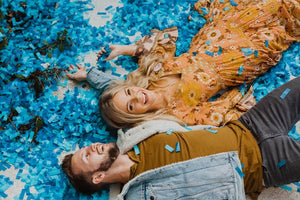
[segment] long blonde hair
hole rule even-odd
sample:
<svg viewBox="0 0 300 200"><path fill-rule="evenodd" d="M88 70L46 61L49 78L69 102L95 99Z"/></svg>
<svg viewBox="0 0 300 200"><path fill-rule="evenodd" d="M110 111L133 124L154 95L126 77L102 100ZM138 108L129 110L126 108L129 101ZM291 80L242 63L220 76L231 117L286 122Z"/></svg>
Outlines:
<svg viewBox="0 0 300 200"><path fill-rule="evenodd" d="M171 115L166 114L167 110L166 108L160 109L156 111L138 114L127 113L117 108L112 101L117 92L125 88L135 86L141 87L147 89L150 85L157 86L156 81L150 75L154 67L158 64L163 62L164 58L154 58L151 56L147 56L140 60L140 67L136 70L128 74L127 79L120 81L114 81L111 85L109 89L104 92L101 96L99 100L99 106L102 116L107 123L111 126L117 128L130 128L135 126L145 121L156 120L160 119L169 120L175 121L183 125L183 122L177 118Z"/></svg>

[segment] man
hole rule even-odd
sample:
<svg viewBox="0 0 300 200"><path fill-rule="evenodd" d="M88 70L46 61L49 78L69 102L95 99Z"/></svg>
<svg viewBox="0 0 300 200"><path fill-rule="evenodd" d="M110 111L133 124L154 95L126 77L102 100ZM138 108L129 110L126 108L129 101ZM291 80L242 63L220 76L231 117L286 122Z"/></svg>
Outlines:
<svg viewBox="0 0 300 200"><path fill-rule="evenodd" d="M157 134L141 142L132 150L124 154L119 155L118 147L113 143L106 144L96 143L78 150L75 154L66 156L63 162L63 169L72 184L80 191L87 193L91 193L99 190L105 185L113 183L126 183L119 197L130 199L148 198L153 199L174 199L184 197L190 199L238 199L245 198L240 194L244 192L239 187L243 185L238 179L244 177L245 192L255 198L260 193L263 179L267 187L278 186L300 180L300 142L289 137L288 133L293 126L300 118L300 77L298 77L271 92L238 120L232 122L221 128L184 132L174 132L166 134ZM236 155L236 150L242 165L242 169Z"/></svg>

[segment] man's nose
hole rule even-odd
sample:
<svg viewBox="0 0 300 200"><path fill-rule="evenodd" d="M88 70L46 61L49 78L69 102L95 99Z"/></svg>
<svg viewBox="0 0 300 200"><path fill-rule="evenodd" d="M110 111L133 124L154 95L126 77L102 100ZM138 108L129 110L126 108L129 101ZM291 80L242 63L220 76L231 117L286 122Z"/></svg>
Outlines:
<svg viewBox="0 0 300 200"><path fill-rule="evenodd" d="M89 150L93 152L96 151L96 147L95 144L92 143L91 145L90 143Z"/></svg>

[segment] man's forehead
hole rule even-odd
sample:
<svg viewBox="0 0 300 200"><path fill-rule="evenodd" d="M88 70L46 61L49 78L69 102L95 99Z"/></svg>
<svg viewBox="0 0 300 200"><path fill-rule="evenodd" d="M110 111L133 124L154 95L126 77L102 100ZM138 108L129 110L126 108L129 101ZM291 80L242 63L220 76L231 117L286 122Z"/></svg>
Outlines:
<svg viewBox="0 0 300 200"><path fill-rule="evenodd" d="M71 162L71 169L74 175L75 174L80 174L82 170L80 168L81 165L82 167L81 156L84 148L81 149L77 150L72 157Z"/></svg>

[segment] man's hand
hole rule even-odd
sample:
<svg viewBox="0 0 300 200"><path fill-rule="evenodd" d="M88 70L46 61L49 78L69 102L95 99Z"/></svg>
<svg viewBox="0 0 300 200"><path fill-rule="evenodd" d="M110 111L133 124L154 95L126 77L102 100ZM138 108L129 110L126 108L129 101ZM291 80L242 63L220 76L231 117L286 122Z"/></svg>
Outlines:
<svg viewBox="0 0 300 200"><path fill-rule="evenodd" d="M73 70L75 70L75 66L71 64L69 68L66 71L65 69L66 75L67 77L74 80L79 81L85 81L87 77L87 74L86 67L84 67L80 65L77 62L76 65L78 69L73 75L71 72Z"/></svg>

